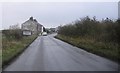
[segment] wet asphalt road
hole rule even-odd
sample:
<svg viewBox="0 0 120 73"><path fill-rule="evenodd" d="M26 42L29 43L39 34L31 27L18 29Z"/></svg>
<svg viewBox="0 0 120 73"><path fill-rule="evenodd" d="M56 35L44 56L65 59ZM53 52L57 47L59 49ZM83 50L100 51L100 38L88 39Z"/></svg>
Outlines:
<svg viewBox="0 0 120 73"><path fill-rule="evenodd" d="M115 63L109 60L98 56L87 52L83 50L68 44L59 40L54 38L53 35L50 35L46 36L41 36L36 39L25 51L25 52L20 55L22 56L19 56L17 60L16 60L10 65L6 68L5 67L5 71L117 71L118 69L118 65Z"/></svg>

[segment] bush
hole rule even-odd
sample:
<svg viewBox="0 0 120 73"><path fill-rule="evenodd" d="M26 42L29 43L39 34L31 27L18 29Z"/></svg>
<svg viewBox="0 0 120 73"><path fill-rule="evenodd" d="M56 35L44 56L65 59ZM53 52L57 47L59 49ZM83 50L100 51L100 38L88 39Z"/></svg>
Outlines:
<svg viewBox="0 0 120 73"><path fill-rule="evenodd" d="M2 33L4 35L6 35L4 36L10 39L14 39L18 40L22 38L22 31L17 29L15 30L3 30Z"/></svg>
<svg viewBox="0 0 120 73"><path fill-rule="evenodd" d="M58 34L56 37L75 46L79 47L95 54L97 54L113 60L115 61L119 61L120 59L119 57L120 53L120 20L114 21L108 18L105 18L107 19L101 21L97 21L95 17L92 19L87 16L87 17L79 19L81 20L76 20L73 24L69 24L62 26L59 27Z"/></svg>
<svg viewBox="0 0 120 73"><path fill-rule="evenodd" d="M116 29L117 39L120 45L120 20L117 20L116 24L117 24L115 28Z"/></svg>
<svg viewBox="0 0 120 73"><path fill-rule="evenodd" d="M87 16L88 17L82 18L81 19L74 22L74 24L68 24L60 27L58 31L58 35L59 34L72 37L81 37L93 39L97 41L104 42L111 42L118 43L118 40L120 40L118 37L120 37L119 31L120 33L119 27L120 29L119 25L120 26L117 21L112 21L111 19L107 18L106 19L101 21L97 21L95 17L92 18L94 19L92 19Z"/></svg>

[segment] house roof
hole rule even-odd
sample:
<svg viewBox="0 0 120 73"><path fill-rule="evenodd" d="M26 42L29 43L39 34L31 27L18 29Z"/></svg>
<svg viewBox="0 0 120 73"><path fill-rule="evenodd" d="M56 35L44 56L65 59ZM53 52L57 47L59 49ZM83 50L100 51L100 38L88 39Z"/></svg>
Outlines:
<svg viewBox="0 0 120 73"><path fill-rule="evenodd" d="M31 16L30 19L26 21L23 23L21 24L23 25L27 23L38 24L36 25L44 26L39 23L38 22L36 19L31 20Z"/></svg>

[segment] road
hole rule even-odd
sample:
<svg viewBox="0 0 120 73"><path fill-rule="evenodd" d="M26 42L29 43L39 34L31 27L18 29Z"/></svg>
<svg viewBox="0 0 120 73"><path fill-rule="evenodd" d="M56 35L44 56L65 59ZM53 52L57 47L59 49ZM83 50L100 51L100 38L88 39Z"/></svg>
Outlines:
<svg viewBox="0 0 120 73"><path fill-rule="evenodd" d="M81 49L74 46L68 44L64 42L54 38L53 35L49 35L47 36L39 36L24 52L12 63L6 68L5 67L4 71L117 71L118 69L118 64L114 62L104 58L87 52Z"/></svg>

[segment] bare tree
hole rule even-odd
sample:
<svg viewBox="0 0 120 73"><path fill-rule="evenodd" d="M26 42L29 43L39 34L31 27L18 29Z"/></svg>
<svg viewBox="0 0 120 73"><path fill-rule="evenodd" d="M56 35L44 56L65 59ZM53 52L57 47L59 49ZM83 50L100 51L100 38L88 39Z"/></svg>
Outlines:
<svg viewBox="0 0 120 73"><path fill-rule="evenodd" d="M20 27L18 23L14 25L12 25L8 28L12 30L19 29L20 29Z"/></svg>

